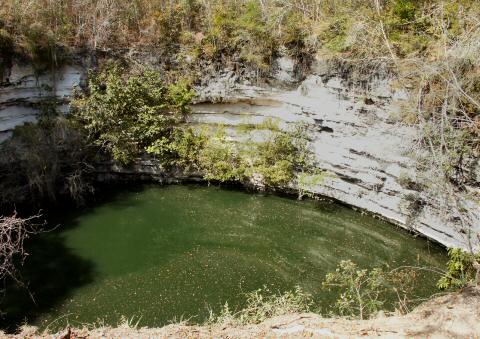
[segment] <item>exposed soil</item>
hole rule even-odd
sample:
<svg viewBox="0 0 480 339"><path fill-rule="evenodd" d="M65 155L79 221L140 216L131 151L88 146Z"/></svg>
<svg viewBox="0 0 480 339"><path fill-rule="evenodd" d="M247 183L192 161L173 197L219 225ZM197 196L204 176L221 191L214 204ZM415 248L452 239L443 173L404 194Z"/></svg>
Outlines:
<svg viewBox="0 0 480 339"><path fill-rule="evenodd" d="M134 329L127 326L97 328L92 330L84 329L71 329L55 334L43 334L37 333L35 327L24 327L22 333L15 336L2 335L3 338L118 338L122 337L149 338L163 338L167 337L178 338L279 338L313 337L322 338L374 337L403 338L407 337L436 338L480 338L480 288L469 288L458 292L435 298L421 305L409 314L402 316L380 317L369 320L356 320L324 318L315 314L295 314L274 318L257 325L250 325L239 327L217 326L189 326L181 324L174 324L160 328L146 328Z"/></svg>

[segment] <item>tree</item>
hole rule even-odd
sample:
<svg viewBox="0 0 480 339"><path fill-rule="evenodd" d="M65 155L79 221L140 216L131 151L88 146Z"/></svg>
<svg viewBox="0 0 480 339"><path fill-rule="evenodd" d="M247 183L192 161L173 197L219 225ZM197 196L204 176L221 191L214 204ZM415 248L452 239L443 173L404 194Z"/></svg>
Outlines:
<svg viewBox="0 0 480 339"><path fill-rule="evenodd" d="M168 146L172 139L175 126L183 121L189 112L189 104L194 95L193 91L187 88L186 84L182 82L165 86L158 73L151 71L145 71L127 78L119 67L113 67L99 74L89 73L89 93L75 100L73 104L74 108L74 116L81 124L91 141L108 151L115 160L123 164L129 164L136 157L147 152L166 157L169 151Z"/></svg>

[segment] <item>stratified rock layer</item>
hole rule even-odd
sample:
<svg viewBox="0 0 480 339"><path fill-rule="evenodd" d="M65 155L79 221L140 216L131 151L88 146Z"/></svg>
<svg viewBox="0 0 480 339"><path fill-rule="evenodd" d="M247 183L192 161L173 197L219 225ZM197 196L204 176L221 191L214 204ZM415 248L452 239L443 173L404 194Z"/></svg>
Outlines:
<svg viewBox="0 0 480 339"><path fill-rule="evenodd" d="M241 82L233 72L226 71L204 80L204 84L197 88L198 96L193 107L192 123L211 124L219 123L232 127L247 123L252 124L260 123L269 118L279 119L281 128L300 121L308 123L313 135L312 145L318 158L320 168L331 173L322 183L311 188L312 192L329 197L378 215L400 226L412 229L447 246L456 246L468 248L467 233L453 221L448 221L448 212L439 200L426 197L418 214L413 218L409 207L412 197L419 196L423 193L401 186L399 178L416 178L414 164L408 153L417 133L416 128L399 124L395 118L408 94L393 89L385 76L376 78L368 83L368 89L357 90L330 71L326 74L324 66L320 61L305 80L295 83L291 67L279 69L277 82L292 89L285 89L280 86L254 86L247 82ZM78 66L64 66L53 74L35 75L31 67L15 65L7 72L8 80L4 78L0 90L0 140L5 139L14 127L29 121L34 121L39 111L38 102L53 95L66 104L74 86L78 85L85 74L85 70ZM472 220L470 238L475 240L480 232L480 213L478 204L466 201ZM162 170L160 166L147 161L136 166L134 171L141 175L153 175ZM279 63L289 66L288 62Z"/></svg>

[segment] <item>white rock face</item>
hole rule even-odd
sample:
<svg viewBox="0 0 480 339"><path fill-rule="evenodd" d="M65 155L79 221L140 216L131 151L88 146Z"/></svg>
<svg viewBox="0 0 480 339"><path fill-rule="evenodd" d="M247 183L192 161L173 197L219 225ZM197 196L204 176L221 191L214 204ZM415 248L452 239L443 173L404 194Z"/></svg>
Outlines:
<svg viewBox="0 0 480 339"><path fill-rule="evenodd" d="M367 97L358 95L344 86L338 77L330 78L325 82L320 75L312 74L294 90L282 90L241 85L232 77L220 77L203 88L198 88L199 98L193 108L193 121L199 123L220 123L228 126L249 123L260 123L267 118L280 119L282 126L301 121L309 123L315 130L313 144L320 168L334 174L315 187L311 187L311 191L340 201L376 214L402 227L414 230L447 246L468 248L468 237L456 223L446 221L445 212L439 201L429 201L412 223L408 209L408 195L415 195L419 192L403 188L398 181L400 176L416 178L414 163L407 153L417 132L415 128L393 122L392 116L399 112L401 101L407 98L406 93L392 90L387 80L379 80L371 86ZM477 236L480 232L479 206L473 202L467 202L469 213L473 221L471 239L478 246Z"/></svg>
<svg viewBox="0 0 480 339"><path fill-rule="evenodd" d="M79 84L82 76L85 72L80 66L64 66L59 69L53 74L48 72L37 75L33 67L29 65L14 64L6 73L1 81L0 92L0 143L10 135L12 129L16 126L35 121L39 112L39 102L45 99L56 98L60 103L64 101L67 102L71 96L73 88Z"/></svg>
<svg viewBox="0 0 480 339"><path fill-rule="evenodd" d="M394 123L391 116L400 110L399 103L407 97L405 93L392 90L387 80L379 80L372 83L366 97L346 88L339 77L326 77L321 74L312 74L295 89L283 90L276 88L254 86L240 83L233 72L224 72L198 89L198 97L193 107L192 122L206 124L221 123L229 127L247 123L260 123L269 118L278 119L282 128L299 121L307 122L312 128L314 137L312 141L321 169L333 174L316 187L312 187L312 191L376 214L402 227L414 229L418 232L447 246L467 247L467 237L456 224L446 221L440 202L430 201L413 223L409 223L409 213L405 208L408 204L407 196L416 192L404 188L397 182L400 176L416 177L413 162L406 154L417 131L413 128ZM29 121L35 121L38 111L37 103L45 97L54 96L67 104L73 88L79 84L86 72L79 66L66 66L56 72L54 82L50 74L36 77L31 66L17 66L12 67L8 81L4 78L0 91L0 140L5 139L14 127ZM480 234L480 215L479 206L473 202L466 202L473 220L472 238L477 239L476 234ZM280 60L281 67L277 75L278 80L291 82L291 66L288 60Z"/></svg>

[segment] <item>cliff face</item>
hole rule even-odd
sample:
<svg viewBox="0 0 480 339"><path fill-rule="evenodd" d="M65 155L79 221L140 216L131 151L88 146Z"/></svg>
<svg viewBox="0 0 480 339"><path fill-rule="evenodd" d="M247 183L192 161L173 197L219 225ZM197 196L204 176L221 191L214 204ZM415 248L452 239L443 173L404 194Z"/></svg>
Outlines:
<svg viewBox="0 0 480 339"><path fill-rule="evenodd" d="M313 137L311 141L318 159L320 168L331 173L322 183L311 188L312 192L332 198L383 217L400 226L414 229L420 233L445 245L467 248L467 235L449 214L441 201L423 196L421 192L401 186L402 178L416 178L414 164L408 153L417 132L415 128L400 124L394 120L408 94L393 89L387 77L383 76L370 80L361 90L345 84L344 77L334 73L320 61L314 65L309 76L301 82L296 82L291 61L281 58L276 78L271 80L278 85L253 86L247 81L241 81L232 71L225 71L204 80L202 85L197 88L198 96L193 106L192 123L211 124L221 123L228 127L248 123L260 123L269 118L279 119L282 127L302 120L310 125ZM50 74L35 76L31 67L14 65L8 72L8 81L4 77L0 91L0 138L5 139L13 127L28 121L34 121L39 111L38 104L40 99L54 95L66 105L73 87L79 84L86 72L80 66L65 66L58 70L54 77ZM473 202L465 202L472 220L473 240L480 234L480 215L479 206ZM136 167L135 171L148 176L162 170L148 162ZM414 219L411 211L412 196L423 199Z"/></svg>
<svg viewBox="0 0 480 339"><path fill-rule="evenodd" d="M72 93L73 88L79 84L85 73L81 66L64 66L54 72L43 72L38 75L32 65L14 63L11 67L7 67L3 73L3 77L0 81L0 142L4 141L11 133L14 127L29 122L36 121L36 118L41 109L39 104L42 100L54 97L61 103L60 109L64 111L68 110L68 101Z"/></svg>

